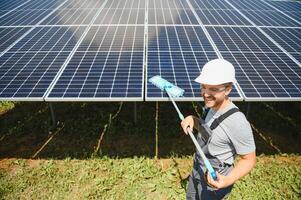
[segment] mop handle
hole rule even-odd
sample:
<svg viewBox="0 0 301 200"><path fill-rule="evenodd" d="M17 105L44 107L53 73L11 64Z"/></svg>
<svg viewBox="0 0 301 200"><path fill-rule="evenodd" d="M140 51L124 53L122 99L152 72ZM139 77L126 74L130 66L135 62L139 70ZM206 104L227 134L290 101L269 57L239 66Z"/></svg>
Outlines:
<svg viewBox="0 0 301 200"><path fill-rule="evenodd" d="M201 156L203 160L206 167L210 174L213 179L213 180L217 180L217 176L216 173L212 167L209 161L204 154L200 146L194 136L190 127L187 127L188 133ZM180 111L178 107L171 96L168 91L166 91L174 106L178 114L180 119L183 120L184 120L184 117Z"/></svg>

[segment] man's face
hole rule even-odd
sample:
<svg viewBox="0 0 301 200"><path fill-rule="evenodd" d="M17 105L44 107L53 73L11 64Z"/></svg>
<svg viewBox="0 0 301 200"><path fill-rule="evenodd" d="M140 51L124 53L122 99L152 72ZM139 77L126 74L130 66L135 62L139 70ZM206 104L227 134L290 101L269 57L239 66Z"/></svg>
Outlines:
<svg viewBox="0 0 301 200"><path fill-rule="evenodd" d="M232 86L228 84L226 85L220 84L222 85L212 85L202 84L201 87L201 93L205 103L207 107L212 108L215 110L219 110L218 109L227 98L232 88Z"/></svg>

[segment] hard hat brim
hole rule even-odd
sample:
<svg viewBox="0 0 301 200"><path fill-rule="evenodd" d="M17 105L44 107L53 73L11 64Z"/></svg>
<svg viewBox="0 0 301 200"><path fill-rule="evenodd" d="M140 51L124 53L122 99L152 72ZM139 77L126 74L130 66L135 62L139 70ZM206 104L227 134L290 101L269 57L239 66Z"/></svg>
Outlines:
<svg viewBox="0 0 301 200"><path fill-rule="evenodd" d="M194 81L201 84L214 85L220 85L226 83L232 82L233 84L238 82L237 81L235 78L230 80L224 79L226 80L221 80L218 82L216 82L211 79L206 78L206 77L201 74L201 75L198 76Z"/></svg>

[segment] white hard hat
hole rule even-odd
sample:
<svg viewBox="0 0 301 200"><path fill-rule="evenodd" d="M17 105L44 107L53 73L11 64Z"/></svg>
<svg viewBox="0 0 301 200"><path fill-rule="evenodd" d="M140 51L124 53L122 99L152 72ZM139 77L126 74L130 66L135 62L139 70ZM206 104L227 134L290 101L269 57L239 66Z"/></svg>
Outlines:
<svg viewBox="0 0 301 200"><path fill-rule="evenodd" d="M202 69L201 74L194 80L197 82L203 84L213 85L217 85L232 82L232 83L236 83L237 82L235 78L235 70L233 65L229 62L223 59L215 59L206 63Z"/></svg>

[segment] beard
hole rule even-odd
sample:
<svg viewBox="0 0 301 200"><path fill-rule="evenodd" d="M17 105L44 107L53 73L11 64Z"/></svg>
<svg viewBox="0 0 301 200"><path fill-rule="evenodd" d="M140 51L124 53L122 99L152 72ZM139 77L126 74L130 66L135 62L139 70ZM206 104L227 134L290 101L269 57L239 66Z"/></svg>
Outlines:
<svg viewBox="0 0 301 200"><path fill-rule="evenodd" d="M207 107L209 108L213 108L214 110L218 110L220 106L224 103L225 100L227 100L227 98L224 98L220 99L215 97L211 95L206 95L208 96L203 95L204 102Z"/></svg>

